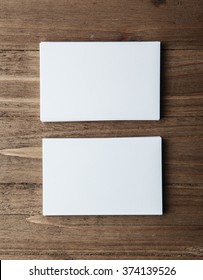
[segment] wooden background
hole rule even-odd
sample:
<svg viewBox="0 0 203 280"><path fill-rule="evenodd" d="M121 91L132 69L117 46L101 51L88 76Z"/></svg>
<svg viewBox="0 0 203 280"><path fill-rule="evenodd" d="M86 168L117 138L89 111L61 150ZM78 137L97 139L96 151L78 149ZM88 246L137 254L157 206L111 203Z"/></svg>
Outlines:
<svg viewBox="0 0 203 280"><path fill-rule="evenodd" d="M196 259L203 258L203 101L203 0L126 0L120 1L110 0L106 1L72 0L68 1L0 0L0 259ZM88 122L64 123L41 123L39 119L39 41L69 41L101 41L156 40L162 41L161 89L161 121ZM42 184L41 141L42 137L99 137L142 136L159 135L163 137L164 169L164 216L124 216L42 217Z"/></svg>

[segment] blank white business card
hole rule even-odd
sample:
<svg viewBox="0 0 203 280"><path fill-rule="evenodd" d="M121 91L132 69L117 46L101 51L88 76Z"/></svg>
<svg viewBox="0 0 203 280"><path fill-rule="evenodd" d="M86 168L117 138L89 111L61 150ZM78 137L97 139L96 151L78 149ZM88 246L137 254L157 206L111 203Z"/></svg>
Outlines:
<svg viewBox="0 0 203 280"><path fill-rule="evenodd" d="M43 214L46 215L162 215L162 150L160 137L134 137L132 138L83 138L51 139L43 139Z"/></svg>
<svg viewBox="0 0 203 280"><path fill-rule="evenodd" d="M40 118L43 122L66 121L83 121L116 120L160 120L160 42L42 42L40 45Z"/></svg>

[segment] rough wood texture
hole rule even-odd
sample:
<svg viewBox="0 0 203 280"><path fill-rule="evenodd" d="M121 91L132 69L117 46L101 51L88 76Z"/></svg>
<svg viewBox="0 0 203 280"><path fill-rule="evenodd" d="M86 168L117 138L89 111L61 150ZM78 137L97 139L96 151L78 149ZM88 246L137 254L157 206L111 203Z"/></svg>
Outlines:
<svg viewBox="0 0 203 280"><path fill-rule="evenodd" d="M38 49L40 40L51 41L80 40L78 41L97 40L116 41L125 40L162 40L164 48L195 49L201 49L203 45L202 19L203 4L202 0L136 0L79 0L72 1L60 0L56 2L56 0L43 1L33 0L21 0L17 1L13 0L1 0L0 11L1 15L0 20L0 44L2 49Z"/></svg>
<svg viewBox="0 0 203 280"><path fill-rule="evenodd" d="M155 0L143 1L139 0L115 1L67 1L1 0L0 7L0 173L0 259L174 259L196 259L203 258L203 96L203 2L199 0L178 1ZM110 122L40 123L39 116L39 42L44 40L61 41L144 40L162 40L161 91L161 120L157 122L153 121L138 122L134 121ZM160 217L134 216L56 217L42 217L41 137L104 137L159 135L163 136L164 215Z"/></svg>

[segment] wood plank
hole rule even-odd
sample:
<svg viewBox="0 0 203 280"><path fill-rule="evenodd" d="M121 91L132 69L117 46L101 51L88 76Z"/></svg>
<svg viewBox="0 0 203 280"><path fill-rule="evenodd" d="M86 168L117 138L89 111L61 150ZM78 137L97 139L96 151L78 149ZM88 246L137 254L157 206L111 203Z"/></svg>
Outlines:
<svg viewBox="0 0 203 280"><path fill-rule="evenodd" d="M194 259L203 257L201 249L203 226L157 226L142 226L134 224L129 224L124 227L120 224L106 225L100 224L92 225L83 224L75 225L67 223L65 227L45 223L35 224L31 223L28 215L1 215L2 222L0 226L0 239L2 256L9 255L10 251L21 251L21 255L29 251L35 259L41 254L53 253L52 258L55 259L54 249L57 258L59 253L62 258L68 259L72 258L76 259L81 258L119 259L128 258L128 259L151 258L155 256L159 258L192 258ZM42 218L46 221L48 218Z"/></svg>
<svg viewBox="0 0 203 280"><path fill-rule="evenodd" d="M109 1L105 0L99 1L90 0L86 1L81 0L71 1L64 0L57 2L57 6L55 0L43 1L29 0L29 3L23 0L18 1L18 3L14 0L1 0L0 11L0 49L39 49L39 41L66 41L74 40L86 41L88 40L101 41L143 40L162 40L164 48L195 49L202 48L203 44L203 12L203 2L200 0L176 1L154 0L149 1L129 0L113 0Z"/></svg>
<svg viewBox="0 0 203 280"><path fill-rule="evenodd" d="M41 145L41 138L46 137L114 137L141 136L150 135L154 136L159 135L165 138L176 137L180 137L203 136L202 125L203 121L203 117L183 117L163 118L159 121L120 121L76 122L52 123L41 123L38 117L22 117L24 116L16 118L14 117L0 118L0 134L1 140L0 145L0 149L19 148L21 147ZM11 140L13 137L13 143Z"/></svg>
<svg viewBox="0 0 203 280"><path fill-rule="evenodd" d="M0 118L0 135L1 139L0 144L0 150L7 149L13 149L17 148L41 146L41 139L44 137L112 137L154 136L160 135L165 139L173 138L176 142L177 140L193 144L194 139L201 148L200 140L203 135L202 125L203 121L203 117L183 117L163 118L159 121L123 121L75 122L53 123L42 123L39 121L39 117L22 117L24 116L16 118L14 117ZM194 145L191 145L191 149Z"/></svg>
<svg viewBox="0 0 203 280"><path fill-rule="evenodd" d="M160 260L174 260L178 259L183 260L196 260L202 259L202 253L201 248L187 247L186 249L182 246L177 246L169 249L165 247L163 251L159 246L159 250L155 249L148 248L140 246L135 252L132 251L127 253L123 252L103 252L99 250L92 251L77 250L77 252L70 250L36 250L38 249L32 250L21 249L13 250L8 249L6 250L0 250L1 261L2 260L62 260L60 259L67 260L127 260Z"/></svg>
<svg viewBox="0 0 203 280"><path fill-rule="evenodd" d="M164 216L86 216L64 217L42 217L42 188L41 184L36 184L26 183L22 184L10 183L5 184L0 184L0 215L12 215L16 214L21 215L31 215L28 222L39 224L43 224L61 227L76 226L109 226L118 225L123 227L127 227L130 225L149 225L158 226L193 225L203 225L203 213L202 209L203 201L203 184L181 184L165 185L163 189L164 195Z"/></svg>
<svg viewBox="0 0 203 280"><path fill-rule="evenodd" d="M188 137L174 137L170 138L164 137L163 144L163 174L164 184L170 184L183 183L196 184L203 183L202 163L203 145L203 137L198 136L194 137L188 135ZM41 156L41 137L39 140L40 132L37 133L26 140L25 136L21 137L16 135L16 142L23 141L15 146L14 151L11 147L8 149L0 149L0 159L1 163L0 170L0 183L33 183L40 184L42 180L42 163L40 158ZM136 134L140 135L140 131L145 131L146 130L143 125L142 130L138 128L137 132L130 134L128 130L125 136L135 136ZM28 143L34 141L34 143L40 142L40 146L31 146L19 147L25 144L25 140ZM17 144L12 142L13 137L11 137L6 139L6 145L9 145L9 138L12 145ZM63 135L55 134L55 136L67 136L67 132L62 131ZM192 129L186 126L181 128L184 131L188 129L192 131ZM175 131L180 130L181 126L175 128L172 134L176 133ZM109 136L116 136L112 134L112 129L108 128L110 133ZM160 134L161 129L157 129L156 135ZM48 137L54 137L51 132ZM148 128L150 134L153 129ZM101 133L100 137L107 136ZM94 137L99 135L94 132ZM87 136L86 132L83 136ZM168 128L161 128L166 130ZM76 132L79 133L80 129ZM72 131L69 132L73 135ZM115 132L120 136L122 135Z"/></svg>
<svg viewBox="0 0 203 280"><path fill-rule="evenodd" d="M31 146L41 146L41 138L44 137L117 137L138 136L159 135L165 138L188 137L203 136L202 125L203 117L183 117L163 118L159 121L119 121L79 122L49 123L42 123L39 121L39 117L23 117L19 118L11 117L3 118L5 117L0 118L0 137L1 135L0 149L9 149ZM13 137L13 143L11 140Z"/></svg>
<svg viewBox="0 0 203 280"><path fill-rule="evenodd" d="M11 80L11 82L14 80L24 80L34 78L39 82L39 51L0 51L0 59L1 63L0 72L1 80ZM169 78L180 77L184 76L185 77L195 72L196 76L200 78L199 75L202 75L203 69L203 50L162 50L161 55L162 63L161 67L162 69L161 73L165 78L165 72Z"/></svg>
<svg viewBox="0 0 203 280"><path fill-rule="evenodd" d="M162 51L161 82L161 117L182 116L203 116L203 97L202 93L203 83L203 51ZM5 117L18 117L23 116L27 117L34 116L39 116L39 51L5 51L0 53L0 116Z"/></svg>

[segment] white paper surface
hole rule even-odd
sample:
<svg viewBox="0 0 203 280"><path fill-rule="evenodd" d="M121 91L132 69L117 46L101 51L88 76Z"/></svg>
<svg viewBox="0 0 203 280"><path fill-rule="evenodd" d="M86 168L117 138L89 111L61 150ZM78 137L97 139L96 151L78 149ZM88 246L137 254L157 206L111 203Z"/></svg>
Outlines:
<svg viewBox="0 0 203 280"><path fill-rule="evenodd" d="M158 120L160 117L160 42L42 42L40 45L40 118L42 122L61 121L118 120Z"/></svg>
<svg viewBox="0 0 203 280"><path fill-rule="evenodd" d="M162 215L162 180L161 137L134 137L132 138L83 138L51 139L43 139L43 214L46 215L149 215Z"/></svg>

